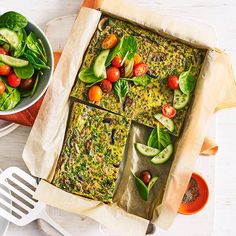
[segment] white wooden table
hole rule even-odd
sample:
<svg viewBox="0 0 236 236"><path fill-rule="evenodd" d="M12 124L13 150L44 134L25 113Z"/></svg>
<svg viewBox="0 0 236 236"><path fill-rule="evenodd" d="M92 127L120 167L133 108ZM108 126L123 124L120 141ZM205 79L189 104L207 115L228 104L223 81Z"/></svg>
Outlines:
<svg viewBox="0 0 236 236"><path fill-rule="evenodd" d="M218 143L220 147L218 155L211 158L216 158L215 211L215 217L214 236L232 236L236 235L236 228L233 224L236 217L236 173L235 169L236 163L236 109L219 112L217 116L217 129ZM219 37L219 47L226 50L231 56L234 68L236 69L236 0L174 0L137 0L141 4L149 5L159 10L161 14L174 15L178 17L186 17L205 22L215 27ZM77 13L80 1L76 0L69 0L65 1L59 0L20 0L2 0L0 6L0 11L15 10L21 12L31 20L43 27L50 20L56 17L66 15ZM4 169L10 166L17 166L26 170L26 166L22 160L21 154L31 128L21 126L9 135L0 139L0 168ZM36 222L35 222L23 228L12 225L10 226L6 236L41 236L45 235L40 231ZM186 227L191 227L191 225L186 225Z"/></svg>

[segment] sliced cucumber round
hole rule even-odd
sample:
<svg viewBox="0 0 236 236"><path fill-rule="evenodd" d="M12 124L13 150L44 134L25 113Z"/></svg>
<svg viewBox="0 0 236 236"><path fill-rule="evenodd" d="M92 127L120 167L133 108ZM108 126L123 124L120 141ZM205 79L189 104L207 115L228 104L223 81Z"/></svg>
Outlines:
<svg viewBox="0 0 236 236"><path fill-rule="evenodd" d="M17 48L20 43L20 40L16 32L13 31L9 29L5 28L0 28L0 32L1 40L5 41L5 42L10 44L13 48Z"/></svg>
<svg viewBox="0 0 236 236"><path fill-rule="evenodd" d="M154 114L155 119L156 119L165 127L171 132L173 132L175 130L175 126L173 120L164 116L163 114L159 113L155 115Z"/></svg>
<svg viewBox="0 0 236 236"><path fill-rule="evenodd" d="M0 62L2 62L10 66L15 67L24 67L28 65L30 63L27 61L22 59L16 58L6 55L0 54Z"/></svg>
<svg viewBox="0 0 236 236"><path fill-rule="evenodd" d="M162 164L168 160L170 159L168 158L170 158L172 154L174 149L172 144L169 144L166 148L161 151L161 152L151 159L151 162L154 164Z"/></svg>
<svg viewBox="0 0 236 236"><path fill-rule="evenodd" d="M182 91L178 89L174 91L173 107L176 109L179 109L177 110L184 108L188 103L190 99L190 95L189 94L185 94L182 92L180 92Z"/></svg>
<svg viewBox="0 0 236 236"><path fill-rule="evenodd" d="M94 73L95 76L99 77L103 75L105 70L105 63L107 58L109 54L109 51L111 50L103 50L97 57L95 60L93 67Z"/></svg>
<svg viewBox="0 0 236 236"><path fill-rule="evenodd" d="M152 157L157 155L157 154L161 151L155 148L150 147L140 143L135 143L135 146L138 151L139 152L143 155L148 157Z"/></svg>

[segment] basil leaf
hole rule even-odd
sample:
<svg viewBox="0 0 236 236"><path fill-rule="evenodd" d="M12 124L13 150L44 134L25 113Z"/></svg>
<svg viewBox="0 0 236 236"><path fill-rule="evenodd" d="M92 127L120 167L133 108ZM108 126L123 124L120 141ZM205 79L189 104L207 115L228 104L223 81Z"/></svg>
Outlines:
<svg viewBox="0 0 236 236"><path fill-rule="evenodd" d="M140 196L143 200L147 201L148 199L149 193L152 188L156 182L158 178L159 177L153 177L150 181L147 187L144 183L144 182L133 173L131 174L133 175L135 179L135 183Z"/></svg>
<svg viewBox="0 0 236 236"><path fill-rule="evenodd" d="M123 58L123 61L127 56L127 60L128 59L130 60L134 58L134 55L137 51L138 45L135 37L133 36L127 36L129 37L125 38L121 48L118 54Z"/></svg>
<svg viewBox="0 0 236 236"><path fill-rule="evenodd" d="M31 63L28 63L28 65L24 67L17 67L13 68L15 73L19 78L23 79L27 79L32 77L34 73L34 68Z"/></svg>
<svg viewBox="0 0 236 236"><path fill-rule="evenodd" d="M25 53L24 51L24 55L27 59L34 67L35 69L40 70L42 68L47 69L51 68L50 67L46 65L46 63L39 58L32 50L28 49L27 49Z"/></svg>
<svg viewBox="0 0 236 236"><path fill-rule="evenodd" d="M114 92L119 98L120 102L122 102L122 99L125 97L129 90L129 86L127 81L122 79L119 79L118 81L114 83Z"/></svg>
<svg viewBox="0 0 236 236"><path fill-rule="evenodd" d="M6 89L4 93L0 96L0 110L3 111L9 110L14 108L20 101L20 91L19 93L18 89L10 87L4 82L6 81L0 80L3 81L6 87Z"/></svg>
<svg viewBox="0 0 236 236"><path fill-rule="evenodd" d="M128 81L132 81L135 85L147 86L151 81L151 77L148 75L144 75L139 77L134 77L130 79L128 78L122 78Z"/></svg>
<svg viewBox="0 0 236 236"><path fill-rule="evenodd" d="M93 84L98 82L104 79L103 77L98 77L94 75L94 72L92 68L84 68L86 69L82 69L79 74L78 76L81 81L88 84Z"/></svg>
<svg viewBox="0 0 236 236"><path fill-rule="evenodd" d="M47 56L44 48L42 42L37 39L36 35L32 32L27 36L26 43L27 47L36 54L46 63L47 63Z"/></svg>
<svg viewBox="0 0 236 236"><path fill-rule="evenodd" d="M147 201L149 193L148 188L143 182L142 180L137 177L134 173L132 173L135 179L135 183L140 196L143 200Z"/></svg>
<svg viewBox="0 0 236 236"><path fill-rule="evenodd" d="M148 193L149 193L153 186L156 182L158 178L157 176L155 177L153 177L150 181L148 185Z"/></svg>
<svg viewBox="0 0 236 236"><path fill-rule="evenodd" d="M86 85L86 87L91 87L96 84L102 81L103 80L105 79L103 77L99 77L98 80L92 83Z"/></svg>
<svg viewBox="0 0 236 236"><path fill-rule="evenodd" d="M192 66L190 66L189 70L185 72L182 72L179 77L179 83L180 89L183 93L188 95L189 94L193 91L197 80L196 79L196 78L191 75L191 70Z"/></svg>
<svg viewBox="0 0 236 236"><path fill-rule="evenodd" d="M19 56L23 55L26 45L26 41L27 35L25 30L23 29L21 29L21 30L17 32L18 36L18 37L20 40L20 42L17 48L15 48L13 53L12 53L14 57L21 57Z"/></svg>
<svg viewBox="0 0 236 236"><path fill-rule="evenodd" d="M9 29L14 31L18 31L26 27L28 23L27 18L22 15L18 13L13 11L9 11L0 16L0 28L5 27Z"/></svg>
<svg viewBox="0 0 236 236"><path fill-rule="evenodd" d="M167 132L163 129L159 128L159 124L157 127L158 128L154 128L151 133L148 140L148 146L162 150L170 144L172 143L171 138L168 132Z"/></svg>
<svg viewBox="0 0 236 236"><path fill-rule="evenodd" d="M105 63L105 67L108 67L111 63L112 59L113 60L120 50L123 44L124 40L124 36L123 36L118 43L114 48L115 49L111 50L107 58Z"/></svg>

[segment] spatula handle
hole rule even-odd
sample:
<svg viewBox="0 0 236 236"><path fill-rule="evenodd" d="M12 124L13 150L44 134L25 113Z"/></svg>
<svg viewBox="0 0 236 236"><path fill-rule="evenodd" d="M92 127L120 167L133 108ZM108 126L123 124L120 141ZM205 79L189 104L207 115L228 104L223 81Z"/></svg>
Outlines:
<svg viewBox="0 0 236 236"><path fill-rule="evenodd" d="M40 219L41 219L48 223L49 224L55 229L63 235L66 236L73 236L69 233L63 228L58 224L45 212L44 212L40 215Z"/></svg>

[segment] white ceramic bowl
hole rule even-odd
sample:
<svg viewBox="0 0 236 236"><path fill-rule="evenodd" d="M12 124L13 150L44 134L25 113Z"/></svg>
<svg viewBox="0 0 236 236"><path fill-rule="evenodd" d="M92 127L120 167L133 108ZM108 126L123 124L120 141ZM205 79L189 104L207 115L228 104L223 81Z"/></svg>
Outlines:
<svg viewBox="0 0 236 236"><path fill-rule="evenodd" d="M43 31L35 24L31 22L29 22L26 28L25 27L27 34L31 31L35 33L38 38L42 40L43 44L44 45L48 60L48 66L51 68L42 70L43 71L43 75L39 77L39 83L37 87L36 91L33 97L27 97L22 99L18 105L14 108L10 110L6 111L0 111L0 115L5 115L14 114L21 111L26 109L31 106L39 100L45 92L49 85L50 80L52 76L54 64L53 55L53 51L48 39L47 38Z"/></svg>

